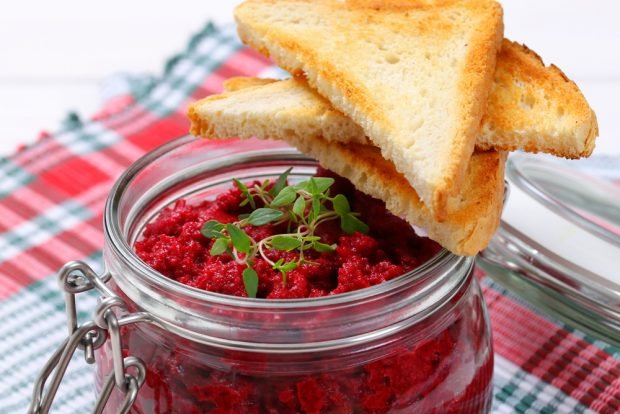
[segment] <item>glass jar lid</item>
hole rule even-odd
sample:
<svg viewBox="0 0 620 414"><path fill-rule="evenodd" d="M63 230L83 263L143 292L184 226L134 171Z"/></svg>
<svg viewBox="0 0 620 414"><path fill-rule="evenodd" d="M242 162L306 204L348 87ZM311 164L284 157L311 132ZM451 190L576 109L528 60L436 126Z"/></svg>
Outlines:
<svg viewBox="0 0 620 414"><path fill-rule="evenodd" d="M500 228L488 248L480 254L478 263L490 276L542 310L597 337L620 346L620 188L606 181L587 175L561 162L542 157L518 153L511 156L507 165L506 175L511 189L504 211Z"/></svg>

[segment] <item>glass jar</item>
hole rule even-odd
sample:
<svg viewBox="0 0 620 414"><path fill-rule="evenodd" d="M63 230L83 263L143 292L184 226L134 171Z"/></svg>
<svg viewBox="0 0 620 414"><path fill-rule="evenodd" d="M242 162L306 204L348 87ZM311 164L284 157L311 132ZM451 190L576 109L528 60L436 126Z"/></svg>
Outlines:
<svg viewBox="0 0 620 414"><path fill-rule="evenodd" d="M104 258L111 290L126 301L128 311L149 313L151 323L131 324L121 327L122 353L140 358L146 366L146 377L131 412L136 413L438 413L484 413L490 411L493 361L490 327L483 298L473 271L473 258L456 256L444 250L421 267L380 285L344 294L312 299L274 300L240 298L207 292L182 285L156 272L139 259L131 248L148 222L177 199L197 200L210 198L230 187L233 176L244 181L271 178L293 165L290 181L301 180L313 174L317 163L278 142L254 141L212 143L188 137L166 144L134 163L116 183L106 205ZM98 391L113 368L113 346L108 341L96 351ZM113 391L106 412L117 413L123 396Z"/></svg>

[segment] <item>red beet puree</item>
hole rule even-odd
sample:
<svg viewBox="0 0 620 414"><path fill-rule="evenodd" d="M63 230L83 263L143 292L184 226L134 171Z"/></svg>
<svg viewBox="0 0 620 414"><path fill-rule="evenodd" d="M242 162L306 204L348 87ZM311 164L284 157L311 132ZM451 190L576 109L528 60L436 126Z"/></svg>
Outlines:
<svg viewBox="0 0 620 414"><path fill-rule="evenodd" d="M336 252L319 253L312 249L305 252L306 259L317 264L305 264L288 273L285 285L281 274L262 258L258 257L253 266L260 280L257 298L284 299L326 296L360 289L375 285L401 275L427 261L440 250L439 245L431 240L417 235L410 225L386 211L384 204L354 189L348 181L340 178L332 187L332 194L341 193L349 199L352 210L361 213L360 217L372 230L367 234L356 232L349 235L342 231L337 220L321 224L316 233L324 244L337 244ZM211 219L227 224L239 220L239 215L251 211L246 207L238 207L243 199L240 190L236 187L212 200L193 205L181 199L174 207L164 210L155 221L147 226L143 238L135 247L137 254L149 265L166 276L189 286L214 292L243 297L247 296L241 276L245 266L237 263L227 254L212 256L209 252L214 240L205 238L200 231L203 224ZM256 242L273 234L286 233L286 225L275 226L268 224L255 227L250 226L243 228ZM281 258L288 262L299 254L292 252L285 252L273 249L267 252L267 256L274 262ZM331 174L323 169L318 174L325 176Z"/></svg>
<svg viewBox="0 0 620 414"><path fill-rule="evenodd" d="M252 371L257 364L280 364L288 356L234 351L187 351L195 347L188 341L155 329L151 333L129 326L123 329L125 353L141 357L147 364L147 378L132 413L293 414L477 413L488 409L492 355L484 351L485 325L479 297L459 302L461 293L450 300L459 307L437 317L431 317L395 335L393 344L383 347L379 357L352 367L332 362L310 373L267 375ZM394 278L422 264L438 252L440 247L429 239L417 236L409 224L387 212L383 203L357 192L348 181L337 177L331 194L341 193L347 196L352 208L370 228L369 234L345 234L340 230L338 221L326 222L317 232L325 244L337 243L336 251L323 253L308 251L309 259L319 264L304 264L288 274L286 284L282 283L282 275L261 258L257 258L254 267L259 277L258 297L270 299L320 297L366 288ZM215 219L223 223L234 223L248 208L238 206L242 200L239 188L233 188L212 200L193 205L182 200L164 211L146 227L143 238L135 246L136 253L152 267L168 277L189 286L229 295L247 296L242 279L243 266L236 263L226 254L211 256L209 252L213 241L202 236L200 229L206 221ZM284 230L271 225L244 228L255 241ZM266 253L273 262L283 257L287 260L297 253L273 250ZM334 175L321 169L318 175ZM301 358L313 359L312 354Z"/></svg>

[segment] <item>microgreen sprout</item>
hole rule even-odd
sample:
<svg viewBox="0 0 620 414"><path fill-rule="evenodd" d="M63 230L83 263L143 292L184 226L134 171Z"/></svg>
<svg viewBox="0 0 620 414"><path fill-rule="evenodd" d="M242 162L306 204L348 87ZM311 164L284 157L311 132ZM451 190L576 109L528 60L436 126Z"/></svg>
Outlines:
<svg viewBox="0 0 620 414"><path fill-rule="evenodd" d="M241 206L249 205L252 210L249 214L242 215L238 221L226 224L213 220L207 221L200 230L205 237L214 240L210 250L212 256L228 254L238 263L246 266L242 274L244 286L249 297L256 297L258 289L258 275L252 267L255 258L259 256L282 274L282 283L286 284L287 274L303 264L314 264L305 258L305 251L312 249L320 253L334 251L336 246L324 243L314 234L319 225L331 220L339 220L341 229L348 234L358 231L364 233L368 232L368 226L357 217L357 213L352 212L347 198L341 194L330 196L330 189L335 179L328 177L313 177L293 185L287 185L291 168L281 174L272 186L268 179L262 183L248 186L237 179L233 179L242 196ZM266 224L287 224L287 232L283 234L275 234L258 241L251 238L243 229L247 225L258 226ZM267 256L266 251L271 249L289 252L294 250L299 254L297 259L285 262L282 258L275 262Z"/></svg>

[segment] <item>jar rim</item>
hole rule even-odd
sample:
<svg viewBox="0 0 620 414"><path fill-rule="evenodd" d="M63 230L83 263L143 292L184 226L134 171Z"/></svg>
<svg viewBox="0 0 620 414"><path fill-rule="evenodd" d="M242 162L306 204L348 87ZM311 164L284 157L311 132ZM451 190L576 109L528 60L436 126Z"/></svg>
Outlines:
<svg viewBox="0 0 620 414"><path fill-rule="evenodd" d="M118 257L122 257L129 266L158 286L189 299L203 301L210 304L253 309L283 309L305 307L321 307L363 300L395 290L425 275L434 273L433 270L446 265L449 261L463 257L458 256L443 248L429 260L414 269L388 281L369 287L335 295L309 298L285 299L244 298L212 292L188 286L167 277L149 266L139 258L124 236L119 219L119 207L123 194L135 177L157 159L178 148L195 141L197 138L188 135L170 141L145 154L129 166L114 184L107 199L104 212L104 235L108 245ZM296 157L300 160L314 160L301 154L293 148L283 146L277 150L279 154ZM255 151L258 156L274 156L274 148Z"/></svg>

